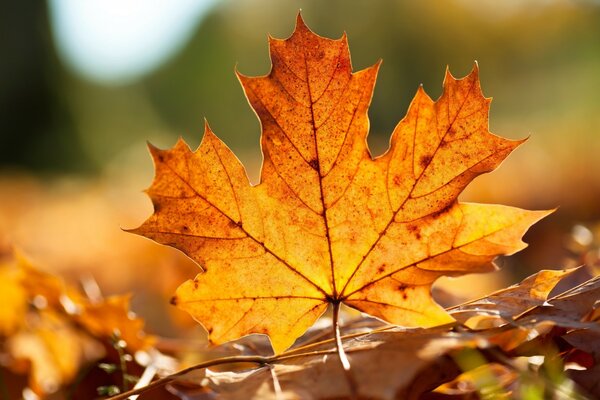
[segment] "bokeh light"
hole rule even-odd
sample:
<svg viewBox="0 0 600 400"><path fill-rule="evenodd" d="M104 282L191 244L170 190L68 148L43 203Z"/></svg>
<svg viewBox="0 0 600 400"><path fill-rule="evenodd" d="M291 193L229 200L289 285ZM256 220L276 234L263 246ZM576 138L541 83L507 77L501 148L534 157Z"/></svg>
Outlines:
<svg viewBox="0 0 600 400"><path fill-rule="evenodd" d="M212 6L215 0L181 0L177 1L159 0L148 1L140 0L49 0L49 16L58 52L68 65L84 77L104 83L121 83L134 80L153 70L180 50L190 38L201 18Z"/></svg>

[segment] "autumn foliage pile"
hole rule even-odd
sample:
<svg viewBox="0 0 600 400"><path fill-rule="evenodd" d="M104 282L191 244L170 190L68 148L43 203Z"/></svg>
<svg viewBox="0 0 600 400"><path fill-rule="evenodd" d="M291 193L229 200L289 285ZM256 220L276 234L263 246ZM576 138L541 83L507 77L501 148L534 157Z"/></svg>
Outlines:
<svg viewBox="0 0 600 400"><path fill-rule="evenodd" d="M560 290L555 287L572 275L585 276L585 269L546 270L481 299L444 309L432 298L431 285L440 277L495 270L494 259L523 249L522 234L549 211L529 211L507 206L458 202L457 197L474 178L495 169L519 144L488 132L489 99L482 96L477 67L463 80L446 73L443 95L435 102L419 87L405 118L394 128L387 153L373 159L366 144L369 127L367 113L380 64L353 73L346 37L334 41L312 34L299 15L294 33L286 40L270 39L272 71L263 77L238 76L250 103L261 121L263 162L260 184L251 186L241 163L207 125L199 148L193 151L181 140L169 151L149 147L156 166L155 179L147 192L154 206L154 214L133 232L182 251L201 266L202 272L179 287L171 302L205 326L213 347L199 350L207 360L175 373L161 373L166 358L183 369L186 363L158 352L161 340L144 337L141 320L128 317L128 297L92 300L27 267L5 267L8 299L20 299L13 311L1 317L6 352L15 360L29 360L29 387L40 396L72 383L82 365L105 358L102 369L121 378L98 384L101 394L116 394L115 398L165 396L184 399L223 399L354 398L385 399L448 398L589 398L600 395L594 376L600 375L598 308L600 281L593 277L578 286ZM60 370L61 351L54 339L44 341L47 324L81 344L77 363L56 377L52 389L39 384L39 359L23 353L18 341L30 340L56 359L53 368ZM144 373L133 391L126 392L140 378L126 372L128 366ZM86 340L100 348L88 357L84 350ZM332 315L314 326L330 307ZM7 367L18 370L16 361Z"/></svg>

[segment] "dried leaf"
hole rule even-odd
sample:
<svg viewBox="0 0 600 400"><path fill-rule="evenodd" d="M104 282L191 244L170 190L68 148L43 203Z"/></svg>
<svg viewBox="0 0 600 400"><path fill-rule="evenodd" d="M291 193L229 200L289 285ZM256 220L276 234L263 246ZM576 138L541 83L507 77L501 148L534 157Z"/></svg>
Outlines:
<svg viewBox="0 0 600 400"><path fill-rule="evenodd" d="M509 394L504 389L514 382L518 378L518 374L513 370L501 364L495 363L488 363L463 373L453 380L442 385L435 389L435 392L450 395L462 395L474 393L482 389L485 389L486 398L500 399L509 398Z"/></svg>
<svg viewBox="0 0 600 400"><path fill-rule="evenodd" d="M466 333L461 334L445 333L437 331L417 330L413 332L390 332L366 335L354 340L345 341L345 346L355 374L360 377L358 384L359 398L392 399L396 398L415 399L421 394L456 376L459 372L450 359L443 356L452 350L484 342L476 340L474 335ZM318 353L305 355L277 363L272 366L237 372L215 372L208 370L201 381L203 386L217 394L219 398L230 400L253 399L288 399L349 398L350 394L346 385L331 382L343 382L345 378L335 354L334 344L330 342L310 350L317 352L329 351L329 356ZM273 383L273 376L277 377L277 387ZM426 385L416 383L423 380L427 381ZM435 377L433 383L427 378Z"/></svg>
<svg viewBox="0 0 600 400"><path fill-rule="evenodd" d="M597 276L576 287L560 294L547 301L547 304L537 307L529 311L520 317L520 321L538 321L542 320L551 321L558 325L573 328L586 328L600 331L600 324L596 321L587 321L587 317L593 314L598 305L598 299L600 299L600 276Z"/></svg>
<svg viewBox="0 0 600 400"><path fill-rule="evenodd" d="M173 301L206 327L213 342L221 343L252 333L268 334L276 354L286 349L326 310L328 303L343 303L391 323L406 326L434 326L453 320L431 297L430 286L438 277L493 270L492 259L501 254L511 254L526 247L520 238L530 225L546 215L548 211L529 211L498 205L459 203L456 198L475 177L494 169L523 141L510 141L488 132L489 100L481 95L477 65L465 79L457 80L447 72L442 96L435 103L420 87L406 115L392 134L389 151L373 160L365 143L369 127L367 112L380 63L353 74L345 34L340 40L323 39L310 31L299 16L294 34L286 40L270 39L272 71L262 78L238 75L248 99L262 123L263 166L260 185L250 186L244 168L230 150L207 127L199 148L193 153L181 139L170 151L150 147L156 168L155 179L148 191L156 212L134 232L179 249L201 265L205 271L179 287Z"/></svg>
<svg viewBox="0 0 600 400"><path fill-rule="evenodd" d="M578 268L563 270L543 270L525 279L521 282L504 289L499 290L481 299L468 302L450 309L452 316L460 322L473 329L479 329L502 325L533 307L540 306L545 303L549 294L560 281L577 270Z"/></svg>
<svg viewBox="0 0 600 400"><path fill-rule="evenodd" d="M600 385L598 382L598 377L600 373L600 331L592 331L587 329L585 330L577 330L570 332L563 337L567 342L576 348L583 351L592 356L594 364L583 370L573 370L569 371L569 376L590 394L600 398Z"/></svg>
<svg viewBox="0 0 600 400"><path fill-rule="evenodd" d="M121 340L126 340L129 352L144 349L152 344L154 338L144 335L143 328L144 322L129 311L129 295L111 297L93 304L74 286L68 284L59 277L39 270L22 255L15 251L0 267L0 295L7 306L0 311L0 327L3 331L2 354L3 365L16 373L27 376L29 388L42 398L70 384L85 366L98 360L105 355L105 348L111 348L110 337L117 330Z"/></svg>
<svg viewBox="0 0 600 400"><path fill-rule="evenodd" d="M129 352L145 349L152 345L154 338L150 336L146 336L143 330L144 325L144 321L130 311L130 303L131 295L110 296L99 303L84 304L77 319L86 329L90 333L99 338L108 339L115 336L124 341L127 347Z"/></svg>
<svg viewBox="0 0 600 400"><path fill-rule="evenodd" d="M67 319L49 311L39 314L35 321L26 329L20 331L7 340L7 351L15 360L28 360L31 364L29 379L29 386L40 396L57 391L60 387L69 383L73 380L82 366L101 357L104 350L100 344L84 333L80 331Z"/></svg>

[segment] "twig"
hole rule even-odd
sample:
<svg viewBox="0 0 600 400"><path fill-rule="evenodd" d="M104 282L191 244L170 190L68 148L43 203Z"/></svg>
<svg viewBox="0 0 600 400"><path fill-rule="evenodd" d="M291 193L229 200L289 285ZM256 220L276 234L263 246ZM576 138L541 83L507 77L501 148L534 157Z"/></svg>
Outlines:
<svg viewBox="0 0 600 400"><path fill-rule="evenodd" d="M275 372L274 367L273 365L269 365L269 367L272 379L273 385L273 389L275 396L276 399L279 400L283 399L283 393L279 381Z"/></svg>
<svg viewBox="0 0 600 400"><path fill-rule="evenodd" d="M119 335L115 335L115 339L113 345L118 354L120 364L120 368L122 380L122 387L124 391L127 391L129 388L127 377L127 366L125 356L124 348L126 344L120 337L120 333Z"/></svg>

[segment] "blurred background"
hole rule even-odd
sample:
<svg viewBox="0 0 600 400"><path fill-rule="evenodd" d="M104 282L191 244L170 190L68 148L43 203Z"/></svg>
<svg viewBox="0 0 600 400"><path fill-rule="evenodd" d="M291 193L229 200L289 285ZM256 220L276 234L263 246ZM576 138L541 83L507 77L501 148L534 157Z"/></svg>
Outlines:
<svg viewBox="0 0 600 400"><path fill-rule="evenodd" d="M137 226L152 212L150 202L142 192L151 182L153 170L145 141L163 148L172 146L180 135L194 148L200 142L205 116L216 134L229 145L246 166L251 179L256 183L261 162L258 121L247 103L233 69L249 75L266 74L270 67L266 35L283 38L291 34L299 8L309 26L320 35L336 38L347 31L355 71L384 59L370 112L371 130L369 141L374 155L384 152L391 131L404 114L420 82L434 99L440 95L446 65L457 78L468 74L475 60L479 62L484 93L493 97L490 122L492 132L513 139L531 136L495 173L477 179L462 196L463 200L500 203L534 209L561 207L556 213L532 229L525 239L531 246L519 255L500 261L506 269L476 286L483 292L511 283L539 269L578 264L568 245L574 241L585 247L594 240L593 224L600 216L600 1L534 0L358 1L204 0L46 0L0 2L0 242L3 247L17 246L40 266L71 279L93 276L105 294L132 291L134 308L147 319L150 332L166 335L179 335L187 317L170 309L167 300L181 281L194 276L198 268L177 252L120 230ZM484 294L463 290L465 296ZM169 312L173 323L163 322Z"/></svg>

